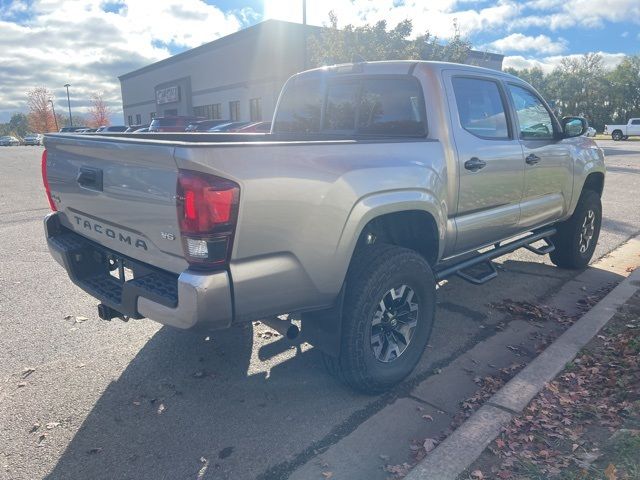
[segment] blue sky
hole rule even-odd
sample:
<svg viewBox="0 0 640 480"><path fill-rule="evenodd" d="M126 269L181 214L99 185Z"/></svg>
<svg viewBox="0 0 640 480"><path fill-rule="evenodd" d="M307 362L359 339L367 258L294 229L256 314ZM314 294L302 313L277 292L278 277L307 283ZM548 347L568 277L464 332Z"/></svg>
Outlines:
<svg viewBox="0 0 640 480"><path fill-rule="evenodd" d="M52 90L58 107L62 109L67 102L62 85L72 83L72 110L79 113L86 111L90 93L102 92L114 111L114 120L122 123L120 92L116 76L270 18L300 22L302 15L301 0L0 0L0 122L7 121L13 111L26 111L25 92L30 88L44 85ZM384 18L391 25L407 18L413 19L416 34L429 31L445 41L451 35L454 18L476 49L504 53L506 66L519 68L539 66L549 72L565 56L599 51L608 68L612 68L627 54L640 54L640 0L307 0L308 23L319 25L326 23L329 11L335 11L341 25L372 23Z"/></svg>

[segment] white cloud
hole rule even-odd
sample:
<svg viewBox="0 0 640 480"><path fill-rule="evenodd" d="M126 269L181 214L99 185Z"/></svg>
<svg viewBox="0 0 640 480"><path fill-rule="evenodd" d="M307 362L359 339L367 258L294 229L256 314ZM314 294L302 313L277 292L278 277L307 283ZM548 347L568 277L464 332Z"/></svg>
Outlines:
<svg viewBox="0 0 640 480"><path fill-rule="evenodd" d="M66 101L63 84L71 83L72 110L76 113L86 112L91 94L100 91L104 91L105 98L114 111L121 112L120 90L117 76L169 56L169 46L182 47L194 47L241 29L241 17L229 14L200 0L186 0L179 2L167 0L115 2L108 0L74 0L63 2L55 0L35 0L26 11L20 1L12 3L10 7L0 10L0 96L0 121L5 121L12 112L25 110L26 90L43 85L53 90L58 99L57 105L61 110ZM26 20L15 23L25 13L30 15Z"/></svg>
<svg viewBox="0 0 640 480"><path fill-rule="evenodd" d="M545 35L529 36L519 33L514 33L506 37L494 41L480 48L502 52L515 52L534 51L540 54L557 54L567 50L567 41L561 38L556 41Z"/></svg>
<svg viewBox="0 0 640 480"><path fill-rule="evenodd" d="M512 23L511 28L515 29L532 26L545 27L555 30L569 28L575 26L590 28L602 28L606 22L612 22L629 21L640 24L640 0L608 0L604 2L592 0L534 0L526 4L527 9L538 10L545 10L544 14L524 15Z"/></svg>
<svg viewBox="0 0 640 480"><path fill-rule="evenodd" d="M453 34L453 23L455 18L463 34L470 35L479 31L503 26L521 12L521 6L514 0L500 0L492 5L482 8L476 8L484 2L461 0L406 0L400 4L393 0L325 0L307 2L307 19L309 24L322 25L327 23L329 12L333 10L337 15L340 26L350 24L359 25L385 20L392 26L406 19L412 19L415 35L428 31L441 38L450 38ZM265 17L298 22L302 19L302 9L300 0L277 0L265 2ZM475 8L469 8L472 4Z"/></svg>
<svg viewBox="0 0 640 480"><path fill-rule="evenodd" d="M550 72L561 63L562 59L567 58L573 58L577 59L583 56L580 54L574 54L570 55L559 55L549 56L537 59L533 58L527 58L518 55L514 56L505 56L503 63L503 68L513 68L519 70L527 68L529 69L536 67L541 69L546 73ZM604 68L608 70L614 69L627 56L623 53L618 53L596 52L602 57Z"/></svg>

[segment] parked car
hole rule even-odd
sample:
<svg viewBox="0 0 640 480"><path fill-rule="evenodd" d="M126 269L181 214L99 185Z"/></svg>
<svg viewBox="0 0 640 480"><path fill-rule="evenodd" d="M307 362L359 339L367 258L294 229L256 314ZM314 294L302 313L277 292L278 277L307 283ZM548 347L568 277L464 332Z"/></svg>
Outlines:
<svg viewBox="0 0 640 480"><path fill-rule="evenodd" d="M626 125L605 125L603 133L606 135L610 133L611 137L614 141L627 140L631 136L640 136L640 118L631 118Z"/></svg>
<svg viewBox="0 0 640 480"><path fill-rule="evenodd" d="M88 127L82 126L67 126L69 127L64 127L60 128L59 133L74 133L80 130L86 129Z"/></svg>
<svg viewBox="0 0 640 480"><path fill-rule="evenodd" d="M220 125L230 123L230 120L223 120L217 119L215 120L203 120L191 123L185 128L185 132L204 132L209 130Z"/></svg>
<svg viewBox="0 0 640 480"><path fill-rule="evenodd" d="M142 129L148 129L149 125L147 124L142 124L138 125L131 125L126 128L125 133L132 133Z"/></svg>
<svg viewBox="0 0 640 480"><path fill-rule="evenodd" d="M251 123L246 121L238 121L236 122L230 122L221 124L208 130L210 132L234 132L243 127Z"/></svg>
<svg viewBox="0 0 640 480"><path fill-rule="evenodd" d="M240 133L269 133L271 129L271 122L255 122L239 128L233 131Z"/></svg>
<svg viewBox="0 0 640 480"><path fill-rule="evenodd" d="M157 117L152 120L148 130L151 132L184 132L188 125L198 121L205 120L204 118L191 116L168 116L166 117Z"/></svg>
<svg viewBox="0 0 640 480"><path fill-rule="evenodd" d="M586 132L585 135L585 136L590 137L595 137L597 133L594 127L588 127Z"/></svg>
<svg viewBox="0 0 640 480"><path fill-rule="evenodd" d="M202 144L194 134L150 135L146 142L124 137L105 142L101 137L48 136L42 167L44 187L53 212L44 219L47 242L53 258L65 268L74 283L101 301L97 312L102 319L148 317L172 327L218 329L258 319L291 338L298 334L297 320L301 321L302 339L322 351L327 369L353 388L370 393L384 391L404 379L419 362L428 344L436 313L437 282L455 274L474 284L483 284L499 274L491 260L524 247L566 269L586 268L596 248L602 219L601 197L605 175L604 153L592 139L583 136L588 126L584 118L568 117L558 120L538 93L525 82L502 71L442 62L401 61L362 63L317 69L295 75L284 85L269 134L239 140L237 135L221 135L217 142Z"/></svg>
<svg viewBox="0 0 640 480"><path fill-rule="evenodd" d="M121 133L126 131L128 127L124 125L112 125L110 126L103 126L99 127L96 131L96 133Z"/></svg>
<svg viewBox="0 0 640 480"><path fill-rule="evenodd" d="M31 133L24 136L23 143L25 145L42 145L43 143L43 138L44 138L42 134L35 133Z"/></svg>
<svg viewBox="0 0 640 480"><path fill-rule="evenodd" d="M20 140L17 138L13 136L4 136L0 137L0 146L16 146L20 145Z"/></svg>

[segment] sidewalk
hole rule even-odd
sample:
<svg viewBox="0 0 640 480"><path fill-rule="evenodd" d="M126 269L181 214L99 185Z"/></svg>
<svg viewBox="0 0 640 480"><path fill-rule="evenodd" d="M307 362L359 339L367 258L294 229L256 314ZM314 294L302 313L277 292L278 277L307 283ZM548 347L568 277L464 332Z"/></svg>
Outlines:
<svg viewBox="0 0 640 480"><path fill-rule="evenodd" d="M524 412L503 429L498 437L460 478L477 480L502 479L525 479L535 480L553 477L564 479L640 479L640 292L636 292L601 331L557 377L525 408Z"/></svg>
<svg viewBox="0 0 640 480"><path fill-rule="evenodd" d="M516 478L508 468L517 465L536 465L553 456L552 443L571 440L572 455L581 445L574 433L566 438L551 429L553 439L546 440L547 448L538 450L538 457L524 446L539 441L538 432L519 437L519 441L509 438L508 433L518 434L527 425L543 425L553 427L550 417L551 411L544 408L544 402L538 398L531 406L530 401L544 389L544 394L558 392L558 386L548 385L602 329L626 303L635 304L637 293L640 288L640 269L634 272L563 334L524 369L495 394L477 411L434 450L406 476L406 480L454 480L458 478L473 478L472 473L477 479L492 478L508 479ZM490 466L492 470L496 469L496 477L488 477L479 469L468 468L491 445L505 463ZM542 479L557 474L560 470L559 465L567 467L568 463L560 463L541 470L540 476L528 476L519 478ZM575 420L567 416L560 419L561 425L570 426ZM603 365L594 365L589 372L593 376L599 374ZM632 323L624 324L626 329L640 328L640 324L635 319ZM599 394L596 389L587 394L595 399ZM571 393L561 399L565 403L571 400ZM601 334L595 340L606 341L607 337ZM492 443L499 434L506 435L506 440L502 437ZM568 372L568 378L574 378L575 373ZM582 353L576 362L584 361ZM523 457L519 459L516 452L521 452ZM631 347L640 349L637 342ZM581 478L599 478L594 476L586 476ZM619 477L609 475L608 480ZM636 377L635 387L639 384ZM471 473L463 476L464 471ZM615 375L612 381L616 383Z"/></svg>

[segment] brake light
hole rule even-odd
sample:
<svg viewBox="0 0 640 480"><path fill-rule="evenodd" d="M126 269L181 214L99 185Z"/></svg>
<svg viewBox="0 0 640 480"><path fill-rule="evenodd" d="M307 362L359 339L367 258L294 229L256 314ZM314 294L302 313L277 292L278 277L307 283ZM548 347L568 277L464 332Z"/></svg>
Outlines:
<svg viewBox="0 0 640 480"><path fill-rule="evenodd" d="M42 177L46 195L51 209L53 211L57 211L57 208L52 198L48 179L47 172L47 150L45 149L42 154L41 169Z"/></svg>
<svg viewBox="0 0 640 480"><path fill-rule="evenodd" d="M179 170L177 189L177 209L178 221L182 238L184 252L188 262L194 267L218 267L227 263L231 250L237 218L240 188L236 183L216 176L188 170Z"/></svg>

